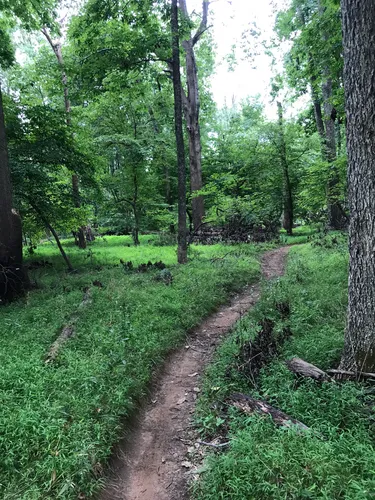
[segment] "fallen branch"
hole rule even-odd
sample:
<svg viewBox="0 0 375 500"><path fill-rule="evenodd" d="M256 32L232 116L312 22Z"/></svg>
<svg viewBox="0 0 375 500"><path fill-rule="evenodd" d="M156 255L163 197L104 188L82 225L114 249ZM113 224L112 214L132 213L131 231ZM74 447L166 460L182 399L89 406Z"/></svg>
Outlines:
<svg viewBox="0 0 375 500"><path fill-rule="evenodd" d="M73 326L65 326L59 336L51 346L45 361L46 364L52 363L56 358L61 347L74 333L74 331Z"/></svg>
<svg viewBox="0 0 375 500"><path fill-rule="evenodd" d="M64 326L61 333L51 346L45 360L45 364L49 364L55 361L60 350L62 346L69 338L73 336L74 332L74 326L78 319L77 313L75 313L70 319L69 325ZM83 299L78 308L79 310L88 305L91 301L90 289L86 287Z"/></svg>
<svg viewBox="0 0 375 500"><path fill-rule="evenodd" d="M230 442L226 442L218 444L211 443L203 441L196 441L201 445L208 446L216 448L220 448L225 447L230 445Z"/></svg>
<svg viewBox="0 0 375 500"><path fill-rule="evenodd" d="M314 365L307 362L300 358L295 357L287 361L286 360L286 364L289 370L298 375L311 378L317 380L328 380L332 378L325 372Z"/></svg>
<svg viewBox="0 0 375 500"><path fill-rule="evenodd" d="M227 252L224 256L220 257L216 257L211 259L210 262L213 263L220 260L224 260L231 252Z"/></svg>
<svg viewBox="0 0 375 500"><path fill-rule="evenodd" d="M357 380L361 378L374 379L375 381L375 373L361 372L356 372L344 370L336 369L330 369L326 372L333 376L337 378L353 378Z"/></svg>
<svg viewBox="0 0 375 500"><path fill-rule="evenodd" d="M244 413L249 414L257 413L270 416L275 424L281 427L287 428L291 428L295 427L304 432L311 430L306 425L286 414L277 408L270 405L264 401L255 399L249 396L239 393L234 393L229 400L230 404Z"/></svg>

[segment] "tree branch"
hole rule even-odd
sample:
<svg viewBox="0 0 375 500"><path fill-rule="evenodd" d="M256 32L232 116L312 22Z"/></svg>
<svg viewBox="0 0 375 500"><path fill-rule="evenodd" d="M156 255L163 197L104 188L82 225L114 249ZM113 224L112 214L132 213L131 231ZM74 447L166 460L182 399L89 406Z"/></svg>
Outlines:
<svg viewBox="0 0 375 500"><path fill-rule="evenodd" d="M210 27L207 27L208 13L209 4L210 4L209 0L203 0L202 5L202 19L199 27L192 39L192 45L194 46L200 39L203 34Z"/></svg>

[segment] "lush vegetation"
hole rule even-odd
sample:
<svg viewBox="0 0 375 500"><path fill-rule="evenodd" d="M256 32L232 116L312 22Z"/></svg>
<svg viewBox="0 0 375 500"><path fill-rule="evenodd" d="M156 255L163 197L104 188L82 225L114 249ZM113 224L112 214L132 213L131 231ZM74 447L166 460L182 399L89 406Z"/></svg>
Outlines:
<svg viewBox="0 0 375 500"><path fill-rule="evenodd" d="M126 430L123 424L146 393L152 374L169 350L180 344L189 330L240 287L258 277L257 248L251 246L227 247L220 245L191 248L191 263L181 267L174 266L176 247L145 246L128 248L131 237L109 237L104 241L96 242L91 246L86 260L72 260L81 270L68 275L61 264L55 247L48 243L40 247L36 259L53 263L52 267L41 267L31 272L39 287L22 300L1 310L1 339L1 408L0 425L2 430L1 451L0 496L4 499L76 498L81 494L89 495L98 488L104 462L109 456L113 445ZM51 345L60 334L64 326L74 324L74 334L59 352L52 363L44 363ZM165 262L173 278L172 284L158 279L161 271L137 272L136 266L149 260ZM133 261L135 270L124 270L119 258ZM86 287L90 288L90 303L81 305ZM224 261L214 259L225 255Z"/></svg>
<svg viewBox="0 0 375 500"><path fill-rule="evenodd" d="M325 370L337 364L341 356L347 303L347 275L348 257L345 239L337 235L316 239L315 243L291 249L286 277L265 286L263 295L255 310L243 319L231 336L222 345L206 374L196 416L197 424L202 434L211 438L223 436L224 441L231 441L228 450L213 452L207 460L207 467L196 487L194 497L204 499L283 498L326 498L369 499L375 486L372 472L374 467L373 426L372 421L374 401L372 389L356 383L317 382L310 379L298 379L285 367L285 360L297 355ZM259 324L265 317L275 321L275 330L281 333L286 327L290 328L291 336L285 339L276 358L262 369L258 379L253 381L239 368L241 347L259 332ZM310 427L310 432L304 433L297 429L279 428L267 417L257 415L245 416L235 409L226 408L225 399L236 390L265 400ZM290 307L290 318L283 318L276 306L281 303L288 303Z"/></svg>
<svg viewBox="0 0 375 500"><path fill-rule="evenodd" d="M267 98L253 97L218 108L210 88L217 64L215 39L211 26L216 2L202 0L200 12L184 0L0 0L0 391L0 493L3 499L86 498L99 489L105 462L166 353L181 343L186 334L235 290L261 277L257 258L262 250L280 244L306 244L292 251L286 277L266 287L261 302L224 343L208 371L197 413L197 426L205 436L230 439L229 449L214 453L194 491L197 498L369 498L373 496L372 391L360 384L296 380L283 363L296 354L323 369L341 364L357 379L359 370L375 371L374 204L373 118L375 109L372 75L375 59L373 48L374 11L369 0L354 9L344 0L311 0L277 1L272 35L267 40L252 26L238 36L247 63L259 52L270 60L274 73ZM312 428L307 434L278 428L258 415L245 418L226 405L225 397L237 389L267 400ZM277 356L266 364L255 381L239 367L244 345L260 331L259 321L269 319L280 341ZM351 222L349 295L347 291L348 260L346 230ZM264 101L272 100L274 118L265 112ZM276 61L284 51L283 69ZM344 343L345 312L348 307L346 336ZM297 113L294 103L305 104ZM234 52L226 58L234 64Z"/></svg>

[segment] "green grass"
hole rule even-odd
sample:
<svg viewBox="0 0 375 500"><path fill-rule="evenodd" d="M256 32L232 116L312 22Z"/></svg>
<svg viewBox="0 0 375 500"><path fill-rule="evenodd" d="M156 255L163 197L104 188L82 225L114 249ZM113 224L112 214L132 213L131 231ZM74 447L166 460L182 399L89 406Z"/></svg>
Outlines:
<svg viewBox="0 0 375 500"><path fill-rule="evenodd" d="M280 232L280 240L282 244L291 245L307 243L317 232L318 228L312 225L302 225L304 226L299 226L293 229L293 236L288 236L283 228Z"/></svg>
<svg viewBox="0 0 375 500"><path fill-rule="evenodd" d="M212 452L207 459L208 470L200 475L200 479L193 489L195 500L292 499L344 499L357 500L375 498L374 399L362 385L353 383L318 383L308 379L298 381L286 368L284 361L293 356L298 356L324 369L334 366L339 360L343 343L347 297L347 253L339 248L319 248L307 245L291 250L287 276L267 287L261 301L253 312L243 320L231 337L223 343L207 372L196 416L198 427L207 440L221 434L231 441L228 451ZM264 369L255 385L239 373L237 356L243 342L255 336L257 322L264 317L274 319L278 330L289 324L293 335L286 340L279 356ZM302 434L295 431L278 428L269 419L257 415L245 416L225 405L225 398L233 391L241 391L262 398L311 427L312 433ZM282 320L276 311L275 303L289 301L292 312L288 320Z"/></svg>
<svg viewBox="0 0 375 500"><path fill-rule="evenodd" d="M72 275L65 272L63 263L54 246L48 242L37 249L34 260L47 259L54 267L38 269L31 274L40 287L29 293L26 299L0 309L0 498L7 500L68 499L91 495L100 485L103 465L110 455L112 447L126 431L123 426L146 393L153 372L168 352L182 342L186 333L245 283L253 281L259 276L258 247L248 245L232 246L192 247L190 264L179 267L172 265L176 260L175 248L142 245L137 248L125 246L131 241L125 237L110 237L95 242L87 251L80 252L67 241L66 247L78 272ZM138 263L163 260L173 274L173 284L169 286L155 280L156 271L144 274L134 272L126 274L119 263L120 258ZM50 346L75 313L78 317L74 335L62 348L55 362L47 366L44 361ZM83 296L83 288L91 287L92 303L79 309ZM101 281L103 288L92 286L94 280ZM221 261L211 259L226 255Z"/></svg>

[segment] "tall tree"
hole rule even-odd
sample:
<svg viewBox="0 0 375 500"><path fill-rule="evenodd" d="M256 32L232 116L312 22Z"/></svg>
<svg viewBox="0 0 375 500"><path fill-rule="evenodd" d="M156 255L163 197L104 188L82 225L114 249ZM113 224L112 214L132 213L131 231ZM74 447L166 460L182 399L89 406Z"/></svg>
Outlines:
<svg viewBox="0 0 375 500"><path fill-rule="evenodd" d="M13 204L13 193L10 173L7 138L6 136L2 94L0 85L0 304L13 298L13 296L21 292L27 282L27 274L22 265L22 231L21 220ZM7 33L4 20L3 19L0 28L0 41L1 45L0 54L0 64L2 68L9 65L13 62L13 52L9 35Z"/></svg>
<svg viewBox="0 0 375 500"><path fill-rule="evenodd" d="M62 50L62 44L61 39L53 40L52 35L44 25L42 32L48 42L56 57L61 73L61 80L63 88L65 112L66 112L66 122L69 127L72 125L71 118L71 104L69 94L68 78L66 72ZM73 203L76 208L80 208L81 204L80 197L79 178L76 172L72 174L72 185ZM80 249L86 249L86 240L83 227L79 227L76 233L77 242Z"/></svg>
<svg viewBox="0 0 375 500"><path fill-rule="evenodd" d="M187 262L187 241L186 218L186 174L185 153L183 132L182 103L180 64L179 20L178 19L178 11L177 0L172 0L171 19L172 45L172 69L174 95L175 129L178 167L178 262L182 264Z"/></svg>
<svg viewBox="0 0 375 500"><path fill-rule="evenodd" d="M338 166L337 143L337 125L343 112L340 93L342 86L342 56L341 35L339 17L339 4L333 0L293 0L291 6L285 11L279 13L276 28L279 36L284 37L292 41L292 47L287 57L285 66L289 82L297 95L305 94L310 89L316 125L321 141L322 160L326 165L327 176L326 191L326 201L328 225L334 229L341 229L347 225L347 217L341 203L343 196L341 189L340 172Z"/></svg>
<svg viewBox="0 0 375 500"><path fill-rule="evenodd" d="M342 0L342 12L344 59L344 79L346 100L348 172L350 215L349 247L350 255L348 316L344 350L341 364L342 368L368 372L375 370L375 195L375 82L374 78L375 58L374 44L375 40L375 13L373 0Z"/></svg>
<svg viewBox="0 0 375 500"><path fill-rule="evenodd" d="M203 186L201 152L202 148L201 143L201 136L199 120L200 110L200 100L198 80L198 72L194 48L203 35L207 28L209 1L203 0L202 5L202 15L201 22L194 36L189 31L189 36L182 43L186 56L186 73L187 95L183 90L183 105L189 141L190 175L191 190L192 196L192 213L193 225L195 230L202 224L202 220L205 214L203 195L195 195L196 192L201 190ZM185 21L191 24L187 7L186 0L180 0L179 5Z"/></svg>
<svg viewBox="0 0 375 500"><path fill-rule="evenodd" d="M293 200L289 170L284 132L284 125L283 110L281 102L277 101L278 115L279 137L279 153L283 176L283 226L288 235L292 235L293 227Z"/></svg>

